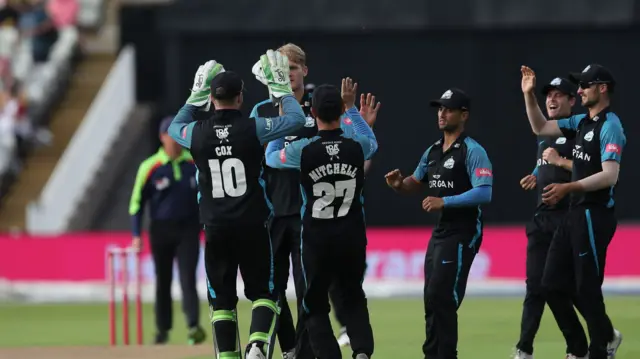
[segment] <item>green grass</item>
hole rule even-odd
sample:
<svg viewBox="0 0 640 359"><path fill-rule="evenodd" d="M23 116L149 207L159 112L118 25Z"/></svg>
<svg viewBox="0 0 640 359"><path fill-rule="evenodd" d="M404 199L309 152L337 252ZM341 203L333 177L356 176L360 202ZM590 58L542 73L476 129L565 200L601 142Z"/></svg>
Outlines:
<svg viewBox="0 0 640 359"><path fill-rule="evenodd" d="M107 306L103 304L32 305L28 304L0 303L0 347L79 345L104 345L108 343L108 321ZM518 338L522 298L477 298L468 297L459 312L460 335L459 348L461 358L492 359L508 358ZM378 358L422 358L421 347L424 336L423 304L419 299L370 300L370 310L376 345L374 356ZM617 359L640 358L640 304L640 297L607 297L607 310L616 328L622 331L625 337ZM536 358L562 358L565 348L563 339L550 313L547 308L535 345ZM186 329L179 302L174 304L174 329L171 333L170 342L178 344L186 343ZM241 302L239 306L241 333L245 345L248 334L250 307L247 302ZM154 332L153 305L144 306L145 342L151 342ZM211 345L207 306L203 303L201 312L202 322L208 333L206 345ZM131 340L135 340L133 304L130 308L131 324ZM349 350L344 349L344 358L351 358ZM281 358L277 348L275 358Z"/></svg>

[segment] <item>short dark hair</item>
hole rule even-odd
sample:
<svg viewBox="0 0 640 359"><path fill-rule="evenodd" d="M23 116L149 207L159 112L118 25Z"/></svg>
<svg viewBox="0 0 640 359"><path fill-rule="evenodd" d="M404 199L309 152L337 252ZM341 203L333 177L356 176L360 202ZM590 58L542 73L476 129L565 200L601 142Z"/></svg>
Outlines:
<svg viewBox="0 0 640 359"><path fill-rule="evenodd" d="M344 103L340 91L335 85L323 84L314 89L312 101L312 107L316 116L321 122L328 123L339 121L344 111Z"/></svg>

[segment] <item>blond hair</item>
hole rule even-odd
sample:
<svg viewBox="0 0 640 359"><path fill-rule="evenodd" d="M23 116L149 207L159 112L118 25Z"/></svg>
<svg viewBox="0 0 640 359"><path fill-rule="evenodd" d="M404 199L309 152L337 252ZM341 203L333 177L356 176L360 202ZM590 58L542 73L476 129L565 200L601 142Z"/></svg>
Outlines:
<svg viewBox="0 0 640 359"><path fill-rule="evenodd" d="M304 51L298 46L292 43L287 43L279 48L278 51L284 55L288 56L289 61L300 65L305 66L306 64L306 55Z"/></svg>

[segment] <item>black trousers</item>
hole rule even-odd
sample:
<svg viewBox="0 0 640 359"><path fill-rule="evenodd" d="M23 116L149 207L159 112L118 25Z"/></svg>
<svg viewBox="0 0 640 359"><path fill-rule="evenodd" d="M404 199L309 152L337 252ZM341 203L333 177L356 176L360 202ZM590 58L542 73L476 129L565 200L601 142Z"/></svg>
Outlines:
<svg viewBox="0 0 640 359"><path fill-rule="evenodd" d="M458 329L457 311L461 304L465 294L468 276L474 259L482 241L481 234L469 233L459 233L446 236L432 236L428 245L425 261L425 275L424 298L426 328L426 339L423 345L423 353L425 358L432 359L457 359Z"/></svg>
<svg viewBox="0 0 640 359"><path fill-rule="evenodd" d="M237 321L236 307L238 302L237 289L237 276L239 268L245 288L244 293L246 298L253 302L249 342L259 342L265 344L269 353L273 352L273 341L277 327L277 314L279 310L276 304L277 297L274 282L274 265L272 247L268 224L230 226L205 226L206 243L205 252L205 266L208 283L208 297L212 314L213 329L217 350L221 353L238 351L239 347L236 341Z"/></svg>
<svg viewBox="0 0 640 359"><path fill-rule="evenodd" d="M305 288L305 284L302 272L300 256L301 232L301 219L299 215L274 217L271 224L271 236L275 257L275 285L281 310L277 335L280 347L283 352L288 352L294 349L299 338L304 343L300 347L300 351L297 355L298 359L303 359L308 355L312 353L308 338L304 335L302 315L302 301ZM329 290L329 295L333 303L333 308L337 319L341 326L346 322L342 295L337 285L332 284ZM296 306L298 312L298 322L294 325L292 313L286 297L286 292L290 270L290 264L291 263L297 301Z"/></svg>
<svg viewBox="0 0 640 359"><path fill-rule="evenodd" d="M297 336L302 335L296 331L303 329L299 325L294 325L292 313L286 297L286 292L290 270L290 257L293 268L293 276L297 301L296 308L301 308L304 291L304 282L300 260L301 226L301 220L299 215L274 217L271 224L271 237L274 249L275 257L275 284L281 310L279 321L279 327L277 335L280 347L283 352L288 352L295 348Z"/></svg>
<svg viewBox="0 0 640 359"><path fill-rule="evenodd" d="M539 327L546 303L545 297L542 288L542 278L553 236L567 213L567 210L550 210L548 211L538 211L526 227L526 232L528 240L526 266L526 293L523 305L520 338L516 348L533 355L533 343ZM588 341L575 311L572 307L568 312L560 314L552 310L553 316L562 315L570 319L571 327L560 327L567 344L566 353L571 353L578 356L584 356L588 350ZM573 303L579 311L583 314L581 302L574 299ZM558 323L564 323L561 319Z"/></svg>
<svg viewBox="0 0 640 359"><path fill-rule="evenodd" d="M577 296L587 324L591 340L589 351L590 359L605 359L607 355L607 343L613 339L613 326L606 312L601 286L603 282L607 249L617 227L617 221L612 210L602 207L576 207L569 210L554 236L550 247L542 281L548 305L556 316L560 328L568 328L577 327L580 323L573 323L572 315L572 296Z"/></svg>
<svg viewBox="0 0 640 359"><path fill-rule="evenodd" d="M364 231L356 233L343 233L339 235L329 236L325 234L314 233L311 228L303 232L301 257L306 288L302 305L303 329L307 335L315 358L338 359L342 358L340 350L333 332L329 315L330 307L328 294L331 286L335 285L341 294L345 324L350 338L353 357L361 353L371 357L374 350L373 332L371 327L366 297L362 285L366 269L366 235ZM301 339L296 349L300 352Z"/></svg>
<svg viewBox="0 0 640 359"><path fill-rule="evenodd" d="M174 259L177 259L181 289L183 298L182 307L189 328L199 326L199 300L196 288L196 272L200 250L200 236L201 226L197 221L156 221L151 221L150 230L150 245L155 267L156 281L155 312L157 331L166 332L172 329L173 310L171 291Z"/></svg>

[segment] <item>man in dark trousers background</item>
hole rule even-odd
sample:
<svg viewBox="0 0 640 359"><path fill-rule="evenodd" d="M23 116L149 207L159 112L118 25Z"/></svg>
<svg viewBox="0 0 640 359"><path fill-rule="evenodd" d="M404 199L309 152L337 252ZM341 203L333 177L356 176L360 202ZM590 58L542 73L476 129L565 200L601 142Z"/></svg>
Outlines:
<svg viewBox="0 0 640 359"><path fill-rule="evenodd" d="M200 243L199 238L200 230L197 198L196 169L190 154L168 135L167 130L172 119L170 116L162 121L160 127L160 139L163 145L158 151L140 164L131 198L129 211L132 221L133 247L140 248L142 244L140 237L144 206L149 201L150 213L150 245L155 267L156 285L155 311L157 332L155 339L155 344L165 344L168 340L168 333L172 328L173 315L171 289L174 258L178 261L180 281L183 298L183 308L189 329L188 340L190 344L199 344L205 339L205 333L199 325L199 300L196 289L196 271L199 255Z"/></svg>

